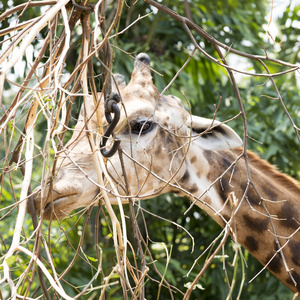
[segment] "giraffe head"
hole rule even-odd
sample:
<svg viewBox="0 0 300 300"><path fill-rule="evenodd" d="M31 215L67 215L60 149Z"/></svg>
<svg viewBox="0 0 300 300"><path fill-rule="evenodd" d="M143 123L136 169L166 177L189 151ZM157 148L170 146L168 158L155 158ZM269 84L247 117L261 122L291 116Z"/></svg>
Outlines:
<svg viewBox="0 0 300 300"><path fill-rule="evenodd" d="M201 164L201 157L205 151L223 150L239 147L242 143L238 135L229 127L214 120L194 116L185 110L180 99L170 95L169 96L161 95L153 83L150 68L150 60L148 55L142 53L137 56L130 82L126 85L123 75L115 75L115 89L121 97L121 118L115 131L120 139L124 166L123 170L118 152L108 159L107 164L108 173L114 180L117 187L117 193L121 195L121 200L126 202L125 183L123 171L125 170L130 189L130 197L145 199L169 192L194 192L202 189L193 183L191 170L197 159L197 176L200 177L207 172L207 163ZM89 98L82 106L80 115L72 137L58 157L57 171L53 181L53 187L48 196L49 188L47 187L39 192L34 201L38 213L44 208L44 218L49 218L52 212L57 218L62 218L71 213L73 209L90 205L100 195L103 188L110 192L112 188L108 185L101 187L97 184L96 172L92 157L91 148L86 133L92 130L95 142L97 138L97 122L93 100ZM115 191L110 196L112 204L116 204ZM107 123L103 117L103 124ZM87 127L85 120L89 120Z"/></svg>

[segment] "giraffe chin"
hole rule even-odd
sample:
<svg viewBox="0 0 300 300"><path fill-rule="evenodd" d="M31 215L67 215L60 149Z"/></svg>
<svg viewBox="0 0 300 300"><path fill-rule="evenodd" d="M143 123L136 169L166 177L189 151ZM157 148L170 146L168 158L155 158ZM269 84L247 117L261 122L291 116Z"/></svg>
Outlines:
<svg viewBox="0 0 300 300"><path fill-rule="evenodd" d="M48 220L52 218L54 220L59 219L63 219L69 217L69 216L73 210L74 206L74 204L77 200L79 195L75 194L74 195L70 195L58 198L48 203L47 203L43 211L43 218L47 220ZM42 212L38 211L36 212L39 214Z"/></svg>
<svg viewBox="0 0 300 300"><path fill-rule="evenodd" d="M72 182L75 184L66 186L62 181L64 187L68 187L65 190L61 189L60 180L54 184L53 190L48 197L49 193L48 187L47 187L43 197L47 197L47 198L42 199L40 188L41 187L37 187L38 191L33 199L35 208L38 215L42 216L43 219L48 219L55 220L64 219L70 217L74 209L83 208L81 207L87 208L94 203L98 204L98 200L99 189L96 187L86 187L86 189L83 188L83 185L79 185L78 182ZM27 208L28 212L30 212L28 206Z"/></svg>
<svg viewBox="0 0 300 300"><path fill-rule="evenodd" d="M104 204L105 204L104 200L100 200L101 199L101 192L97 191L91 199L89 198L88 202L85 206L85 202L82 196L78 194L67 195L54 199L46 204L42 213L43 215L43 219L48 220L50 219L57 220L63 219L71 217L77 213L73 210L75 209L91 207L89 206L94 205L96 206L99 205L99 200ZM121 202L123 204L128 204L130 200L126 200L122 197L118 200L115 196L108 194L108 200L111 205L117 205ZM36 208L37 215L41 213L40 209ZM84 203L78 206L77 203Z"/></svg>

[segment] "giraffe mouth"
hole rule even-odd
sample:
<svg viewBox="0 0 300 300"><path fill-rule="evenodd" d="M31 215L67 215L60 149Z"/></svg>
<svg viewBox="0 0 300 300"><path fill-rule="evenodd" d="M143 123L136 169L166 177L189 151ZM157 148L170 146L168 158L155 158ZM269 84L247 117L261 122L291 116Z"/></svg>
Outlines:
<svg viewBox="0 0 300 300"><path fill-rule="evenodd" d="M51 200L46 205L44 209L44 218L52 213L55 215L57 215L58 218L61 218L60 215L64 215L65 217L69 214L63 212L69 210L65 208L68 204L72 204L78 197L77 198L78 194L76 193L71 193L73 194L65 195L61 196L55 199ZM62 210L60 206L64 206L64 209Z"/></svg>
<svg viewBox="0 0 300 300"><path fill-rule="evenodd" d="M34 203L37 215L40 215L42 210L43 219L51 219L49 218L58 219L62 219L67 217L71 212L73 210L74 204L77 201L80 194L75 192L69 194L63 193L65 194L60 194L54 191L53 191L52 195L50 195L47 202L43 205L43 200L40 193L34 198Z"/></svg>
<svg viewBox="0 0 300 300"><path fill-rule="evenodd" d="M71 215L73 210L80 208L86 208L96 202L93 202L94 198L99 194L99 188L93 184L89 184L89 181L85 180L82 178L75 178L71 181L65 179L65 176L61 179L54 181L53 187L50 190L50 185L46 186L44 191L41 190L41 186L36 189L36 193L34 197L34 204L37 214L40 215L42 214L43 219L51 219L55 220L60 219L64 219Z"/></svg>

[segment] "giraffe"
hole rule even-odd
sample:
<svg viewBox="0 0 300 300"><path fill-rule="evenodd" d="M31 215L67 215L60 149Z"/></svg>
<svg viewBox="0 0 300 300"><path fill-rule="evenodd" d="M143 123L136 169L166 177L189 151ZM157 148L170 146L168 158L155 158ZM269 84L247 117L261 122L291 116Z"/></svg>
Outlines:
<svg viewBox="0 0 300 300"><path fill-rule="evenodd" d="M300 291L300 235L299 231L300 215L300 188L297 181L280 172L274 167L251 152L247 152L248 164L246 164L242 148L242 139L228 126L215 120L195 116L186 111L180 99L171 95L161 95L153 83L150 68L150 57L146 54L142 53L137 56L130 82L126 85L123 75L115 74L115 88L121 96L121 118L115 131L120 139L126 173L130 188L130 197L142 199L146 199L166 193L175 193L187 197L202 209L222 227L234 220L234 230L230 233L235 235L238 242L245 248L282 282L295 293ZM53 213L56 218L64 218L74 209L90 205L101 192L101 188L110 191L110 185L100 188L95 183L97 179L95 168L91 162L91 152L86 132L89 131L96 135L97 123L93 101L91 99L83 105L72 137L58 156L58 170L54 180L53 188L50 192L51 197L42 196L48 193L49 188L35 196L34 202L38 214L42 213L47 220ZM124 203L128 200L119 156L116 154L107 160L107 169L116 182L119 195ZM117 204L113 192L110 199L112 204ZM87 129L84 120L89 120ZM250 173L252 181L248 180Z"/></svg>

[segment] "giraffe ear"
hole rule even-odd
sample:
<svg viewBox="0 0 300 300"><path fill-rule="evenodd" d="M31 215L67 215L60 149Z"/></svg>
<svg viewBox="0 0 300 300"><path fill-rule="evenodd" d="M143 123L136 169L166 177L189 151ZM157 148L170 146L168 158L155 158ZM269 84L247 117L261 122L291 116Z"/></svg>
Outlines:
<svg viewBox="0 0 300 300"><path fill-rule="evenodd" d="M224 150L236 148L241 147L243 143L241 139L234 130L230 128L230 127L215 120L204 118L196 116L191 116L187 121L187 127L192 128L193 134L193 138L196 134L200 136L192 141L205 150Z"/></svg>

